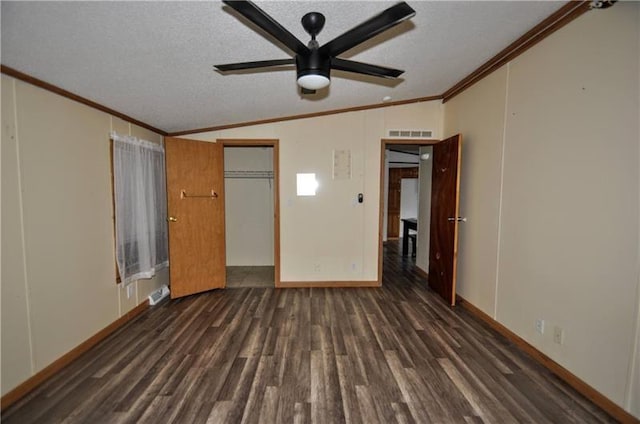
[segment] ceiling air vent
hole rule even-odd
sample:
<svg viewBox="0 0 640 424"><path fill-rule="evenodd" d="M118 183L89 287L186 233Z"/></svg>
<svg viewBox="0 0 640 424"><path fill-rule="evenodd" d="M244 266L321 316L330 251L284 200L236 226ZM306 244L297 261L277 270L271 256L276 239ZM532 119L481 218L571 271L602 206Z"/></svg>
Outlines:
<svg viewBox="0 0 640 424"><path fill-rule="evenodd" d="M393 129L388 131L388 138L399 138L422 139L429 139L433 138L433 130L417 129Z"/></svg>

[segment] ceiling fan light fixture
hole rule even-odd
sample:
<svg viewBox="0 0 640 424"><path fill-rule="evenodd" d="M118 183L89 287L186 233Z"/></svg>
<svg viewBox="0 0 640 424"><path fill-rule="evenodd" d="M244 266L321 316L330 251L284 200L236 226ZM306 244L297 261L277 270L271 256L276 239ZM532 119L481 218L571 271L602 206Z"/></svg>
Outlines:
<svg viewBox="0 0 640 424"><path fill-rule="evenodd" d="M326 87L330 84L330 79L324 75L309 73L311 74L302 75L298 77L297 82L299 86L309 90L317 90Z"/></svg>

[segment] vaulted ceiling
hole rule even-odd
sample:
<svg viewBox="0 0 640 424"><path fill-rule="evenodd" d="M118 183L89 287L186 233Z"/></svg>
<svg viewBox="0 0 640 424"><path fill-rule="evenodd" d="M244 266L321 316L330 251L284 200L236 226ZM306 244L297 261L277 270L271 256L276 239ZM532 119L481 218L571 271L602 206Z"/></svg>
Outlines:
<svg viewBox="0 0 640 424"><path fill-rule="evenodd" d="M380 103L387 96L396 101L441 94L565 3L550 1L465 1L407 1L416 11L415 17L345 53L341 57L406 70L399 81L392 82L333 70L330 87L311 96L300 96L293 67L266 72L258 71L223 75L213 70L213 64L289 58L290 52L250 26L245 19L219 1L177 2L21 2L1 1L1 61L4 65L54 85L168 132L317 112ZM326 15L326 24L317 39L321 45L397 2L383 1L257 1L256 4L306 44L309 38L300 24L301 17L311 10Z"/></svg>

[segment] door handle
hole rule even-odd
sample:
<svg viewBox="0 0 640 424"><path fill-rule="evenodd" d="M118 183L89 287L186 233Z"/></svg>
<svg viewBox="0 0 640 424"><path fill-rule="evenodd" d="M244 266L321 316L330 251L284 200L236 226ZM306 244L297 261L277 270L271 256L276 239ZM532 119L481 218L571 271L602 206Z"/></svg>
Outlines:
<svg viewBox="0 0 640 424"><path fill-rule="evenodd" d="M212 188L211 193L212 194L199 195L187 194L186 190L184 189L182 190L181 191L180 197L181 199L190 198L217 198L219 197L217 193Z"/></svg>
<svg viewBox="0 0 640 424"><path fill-rule="evenodd" d="M458 218L453 217L449 217L448 220L449 222L453 222L457 221L460 222L467 222L467 218L465 217L456 217Z"/></svg>
<svg viewBox="0 0 640 424"><path fill-rule="evenodd" d="M168 217L168 221L172 222L176 222L178 221L176 217L170 216Z"/></svg>

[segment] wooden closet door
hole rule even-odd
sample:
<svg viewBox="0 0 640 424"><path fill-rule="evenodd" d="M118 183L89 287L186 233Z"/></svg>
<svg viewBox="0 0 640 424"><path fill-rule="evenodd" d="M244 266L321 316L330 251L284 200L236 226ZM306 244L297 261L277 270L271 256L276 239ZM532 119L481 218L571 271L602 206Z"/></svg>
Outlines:
<svg viewBox="0 0 640 424"><path fill-rule="evenodd" d="M224 184L224 164L222 144L175 138L165 138L167 186L167 197L169 224L169 248L171 297L176 298L225 286L226 277Z"/></svg>

